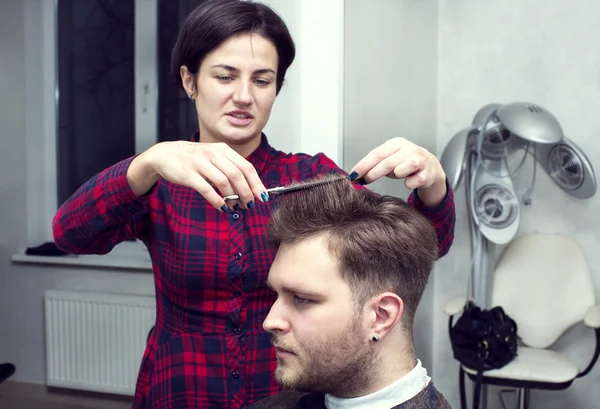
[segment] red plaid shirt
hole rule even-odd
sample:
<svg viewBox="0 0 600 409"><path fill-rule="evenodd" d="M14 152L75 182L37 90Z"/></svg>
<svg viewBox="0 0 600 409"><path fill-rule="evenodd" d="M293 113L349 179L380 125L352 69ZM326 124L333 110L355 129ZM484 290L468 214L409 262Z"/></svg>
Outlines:
<svg viewBox="0 0 600 409"><path fill-rule="evenodd" d="M217 211L194 190L162 180L145 196L137 197L129 187L126 176L131 157L101 172L81 187L59 210L54 219L53 230L56 244L65 251L77 254L105 254L124 239L136 237L144 242L152 259L156 293L156 325L145 351L141 365L133 408L165 409L243 408L280 390L273 376L276 360L270 341L270 334L262 329L262 324L275 298L266 285L266 278L275 253L266 243L266 227L270 217L270 204L256 201L254 209L223 213ZM343 171L324 155L285 154L272 148L264 135L261 144L249 158L267 188L304 180L326 173ZM428 210L413 192L407 201L419 209L432 221L438 235L440 255L444 255L449 249L453 240L455 213L453 193L449 187L446 199L435 209Z"/></svg>

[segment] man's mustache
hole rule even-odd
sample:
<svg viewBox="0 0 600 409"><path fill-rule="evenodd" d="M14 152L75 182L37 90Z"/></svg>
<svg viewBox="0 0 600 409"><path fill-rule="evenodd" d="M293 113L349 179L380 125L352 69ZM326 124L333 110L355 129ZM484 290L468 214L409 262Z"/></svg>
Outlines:
<svg viewBox="0 0 600 409"><path fill-rule="evenodd" d="M271 342L274 347L282 350L296 354L296 353L293 348L280 341L279 337L277 335L273 334L271 337Z"/></svg>

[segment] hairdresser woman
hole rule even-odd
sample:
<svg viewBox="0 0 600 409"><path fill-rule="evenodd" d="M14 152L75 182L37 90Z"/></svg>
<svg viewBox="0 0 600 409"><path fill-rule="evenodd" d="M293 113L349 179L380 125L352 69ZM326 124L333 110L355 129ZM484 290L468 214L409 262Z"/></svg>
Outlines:
<svg viewBox="0 0 600 409"><path fill-rule="evenodd" d="M274 255L265 238L265 229L270 216L270 202L266 189L312 178L325 173L344 172L324 155L287 154L272 148L262 132L295 53L294 44L283 21L267 5L239 0L207 0L186 18L172 52L172 70L178 86L184 89L197 111L200 130L187 141L158 143L141 154L113 165L86 182L59 210L54 219L53 230L56 244L66 252L104 254L126 238L137 238L144 242L152 259L156 293L156 324L141 363L134 403L136 409L195 408L242 408L279 390L273 376L276 362L269 335L261 326L274 298L265 281ZM415 189L408 200L431 220L437 231L440 255L447 253L453 238L455 212L453 196L439 161L427 151L401 138L388 141L371 152L352 169L353 176L370 182L385 176L402 179L408 188ZM240 194L239 203L225 202L222 195Z"/></svg>

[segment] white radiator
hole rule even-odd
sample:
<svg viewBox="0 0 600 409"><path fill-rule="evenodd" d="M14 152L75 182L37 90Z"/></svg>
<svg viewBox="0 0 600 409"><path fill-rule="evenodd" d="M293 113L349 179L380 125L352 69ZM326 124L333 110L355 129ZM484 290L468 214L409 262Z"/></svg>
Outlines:
<svg viewBox="0 0 600 409"><path fill-rule="evenodd" d="M94 293L88 292L47 290L45 294L46 358L47 385L57 387L133 396L138 372L146 342L147 335L155 321L155 297Z"/></svg>

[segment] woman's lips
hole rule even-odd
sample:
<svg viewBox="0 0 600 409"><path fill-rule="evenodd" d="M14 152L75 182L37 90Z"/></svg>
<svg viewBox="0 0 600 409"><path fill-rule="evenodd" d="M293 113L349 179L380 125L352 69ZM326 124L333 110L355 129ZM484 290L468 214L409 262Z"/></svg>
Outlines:
<svg viewBox="0 0 600 409"><path fill-rule="evenodd" d="M226 114L227 117L230 123L235 126L246 126L250 124L254 118L250 113L243 111L233 111Z"/></svg>

